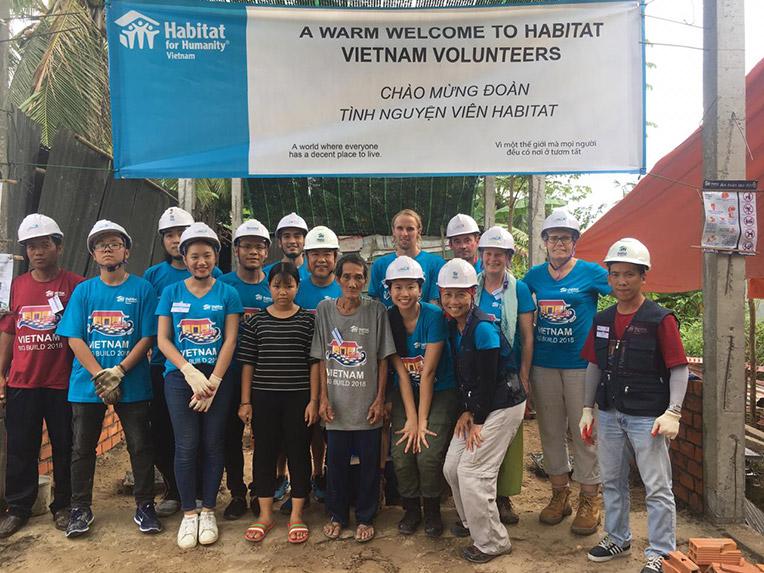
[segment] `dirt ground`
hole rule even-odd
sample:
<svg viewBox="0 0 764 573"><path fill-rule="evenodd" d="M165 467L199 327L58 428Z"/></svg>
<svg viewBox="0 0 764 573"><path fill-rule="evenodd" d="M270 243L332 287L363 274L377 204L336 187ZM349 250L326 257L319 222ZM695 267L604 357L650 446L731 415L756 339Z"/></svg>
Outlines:
<svg viewBox="0 0 764 573"><path fill-rule="evenodd" d="M646 540L646 516L641 489L633 491L631 522L634 539L631 556L606 564L594 564L586 560L586 551L599 540L600 533L586 537L575 536L569 532L570 517L557 526L545 526L538 521L538 513L548 499L548 483L526 470L523 491L514 501L521 513L520 524L508 527L514 551L485 565L473 566L459 558L459 551L469 540L453 538L448 532L439 540L428 539L421 531L411 537L400 536L395 527L403 511L397 507L386 507L376 519L377 536L372 542L362 545L355 542L349 530L339 541L327 541L319 528L324 523L323 505L315 503L306 511L306 521L312 529L311 539L303 546L292 546L286 542L286 516L279 516L276 526L261 545L253 545L243 539L249 516L233 522L222 520L222 510L228 502L228 491L220 492L218 509L220 539L216 544L183 552L175 542L180 515L163 520L165 530L159 535L149 536L139 533L132 520L134 507L131 497L117 494L120 483L129 464L126 450L122 445L98 460L94 493L95 522L88 536L70 540L54 528L49 514L31 519L27 526L11 538L0 541L0 570L7 572L66 572L111 571L125 573L133 571L179 573L184 571L303 573L337 573L342 572L375 573L442 573L471 570L483 573L503 572L566 573L640 571ZM677 541L679 548L686 551L688 538L699 536L719 537L719 530L685 512L680 512L677 521ZM527 421L525 429L525 454L541 450L535 421ZM453 504L444 507L444 519L448 524L456 518Z"/></svg>

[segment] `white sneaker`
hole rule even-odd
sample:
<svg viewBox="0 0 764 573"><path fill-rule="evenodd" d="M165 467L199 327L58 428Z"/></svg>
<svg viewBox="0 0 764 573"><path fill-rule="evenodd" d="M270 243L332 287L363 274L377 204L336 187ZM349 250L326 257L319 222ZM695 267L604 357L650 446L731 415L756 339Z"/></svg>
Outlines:
<svg viewBox="0 0 764 573"><path fill-rule="evenodd" d="M195 547L197 544L199 528L199 518L196 514L191 516L185 516L182 520L178 531L177 542L178 546L182 549L189 549Z"/></svg>
<svg viewBox="0 0 764 573"><path fill-rule="evenodd" d="M199 532L198 539L200 544L205 545L211 544L217 541L218 537L218 529L214 511L203 510L199 515Z"/></svg>

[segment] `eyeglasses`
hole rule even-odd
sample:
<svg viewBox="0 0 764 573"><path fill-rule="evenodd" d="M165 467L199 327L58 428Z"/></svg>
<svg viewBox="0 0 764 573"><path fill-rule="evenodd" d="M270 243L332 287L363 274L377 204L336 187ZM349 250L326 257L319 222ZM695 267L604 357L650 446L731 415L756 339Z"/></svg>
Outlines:
<svg viewBox="0 0 764 573"><path fill-rule="evenodd" d="M116 251L121 249L126 246L122 243L97 243L94 248L94 250L99 252L112 251Z"/></svg>
<svg viewBox="0 0 764 573"><path fill-rule="evenodd" d="M573 239L571 236L548 236L546 240L547 243L553 245L558 244L558 243L566 246L572 243Z"/></svg>

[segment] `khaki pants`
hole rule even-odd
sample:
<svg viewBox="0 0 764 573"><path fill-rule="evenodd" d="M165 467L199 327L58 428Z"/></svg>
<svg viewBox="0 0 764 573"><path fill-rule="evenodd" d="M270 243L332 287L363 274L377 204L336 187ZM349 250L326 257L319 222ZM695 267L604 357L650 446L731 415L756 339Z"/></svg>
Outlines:
<svg viewBox="0 0 764 573"><path fill-rule="evenodd" d="M572 479L580 484L589 485L600 484L600 478L597 460L596 446L588 445L581 439L578 425L581 417L584 404L585 369L555 369L533 366L531 374L531 386L542 445L544 469L548 475L562 475L570 472L568 444L568 430L572 438L574 466Z"/></svg>
<svg viewBox="0 0 764 573"><path fill-rule="evenodd" d="M470 451L466 450L466 441L461 437L454 435L449 446L444 466L444 474L451 488L456 508L463 525L469 529L475 546L484 553L494 555L500 554L510 550L511 544L506 529L500 521L496 500L497 476L508 447L522 423L526 403L524 402L513 407L497 410L490 413L482 428L481 435L484 441L481 446Z"/></svg>

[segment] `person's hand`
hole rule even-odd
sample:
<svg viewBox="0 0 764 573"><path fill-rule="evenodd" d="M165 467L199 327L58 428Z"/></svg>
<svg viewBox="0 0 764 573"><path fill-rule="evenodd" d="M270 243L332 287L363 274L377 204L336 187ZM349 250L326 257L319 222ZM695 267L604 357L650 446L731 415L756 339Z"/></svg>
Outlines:
<svg viewBox="0 0 764 573"><path fill-rule="evenodd" d="M319 416L319 411L318 402L315 400L310 400L305 409L304 415L304 419L308 427L318 422Z"/></svg>
<svg viewBox="0 0 764 573"><path fill-rule="evenodd" d="M405 442L404 453L408 453L410 449L413 454L419 452L417 439L418 437L418 424L416 418L407 418L403 428L394 433L401 436L395 444L397 446Z"/></svg>
<svg viewBox="0 0 764 573"><path fill-rule="evenodd" d="M186 363L180 370L191 389L195 397L200 399L209 397L213 395L216 388L211 381L191 363Z"/></svg>
<svg viewBox="0 0 764 573"><path fill-rule="evenodd" d="M471 425L472 425L473 417L470 412L466 411L467 412L462 413L456 423L454 430L454 435L465 440L467 439Z"/></svg>
<svg viewBox="0 0 764 573"><path fill-rule="evenodd" d="M118 403L121 397L121 390L119 386L112 390L105 392L99 396L104 404L109 405L114 405Z"/></svg>
<svg viewBox="0 0 764 573"><path fill-rule="evenodd" d="M393 406L392 402L386 402L384 406L383 421L386 425L387 424L391 423L392 417L392 410Z"/></svg>
<svg viewBox="0 0 764 573"><path fill-rule="evenodd" d="M120 384L125 375L125 371L120 365L100 370L92 379L96 389L96 393L99 398L103 398L103 395L114 391Z"/></svg>
<svg viewBox="0 0 764 573"><path fill-rule="evenodd" d="M381 421L383 417L384 405L384 401L380 398L376 398L370 406L368 410L367 419L370 425L373 425Z"/></svg>
<svg viewBox="0 0 764 573"><path fill-rule="evenodd" d="M429 448L429 444L427 440L427 436L431 436L434 437L438 434L428 429L428 420L425 418L420 418L419 420L417 432L417 447L418 451L422 451L422 447Z"/></svg>
<svg viewBox="0 0 764 573"><path fill-rule="evenodd" d="M527 373L520 372L518 375L519 380L526 394L526 396L530 396L530 383L529 374Z"/></svg>
<svg viewBox="0 0 764 573"><path fill-rule="evenodd" d="M6 399L6 387L7 381L5 376L0 375L0 403L5 403Z"/></svg>
<svg viewBox="0 0 764 573"><path fill-rule="evenodd" d="M579 424L580 435L582 440L586 443L592 445L595 443L593 435L594 420L592 407L583 407L582 414Z"/></svg>
<svg viewBox="0 0 764 573"><path fill-rule="evenodd" d="M241 421L247 426L251 423L252 419L252 408L251 404L240 404L238 411L238 416Z"/></svg>
<svg viewBox="0 0 764 573"><path fill-rule="evenodd" d="M335 415L332 407L327 397L322 397L320 402L319 409L319 415L326 423L330 423L334 421Z"/></svg>
<svg viewBox="0 0 764 573"><path fill-rule="evenodd" d="M475 424L473 423L470 428L468 435L466 439L466 446L468 451L471 451L480 447L484 441L482 437L481 432L483 425L481 424Z"/></svg>
<svg viewBox="0 0 764 573"><path fill-rule="evenodd" d="M679 432L681 414L668 410L666 410L662 415L655 420L651 432L652 436L663 435L672 440L676 438Z"/></svg>
<svg viewBox="0 0 764 573"><path fill-rule="evenodd" d="M194 395L189 403L190 408L197 412L203 413L207 412L210 408L214 399L214 395L206 398L198 398Z"/></svg>

